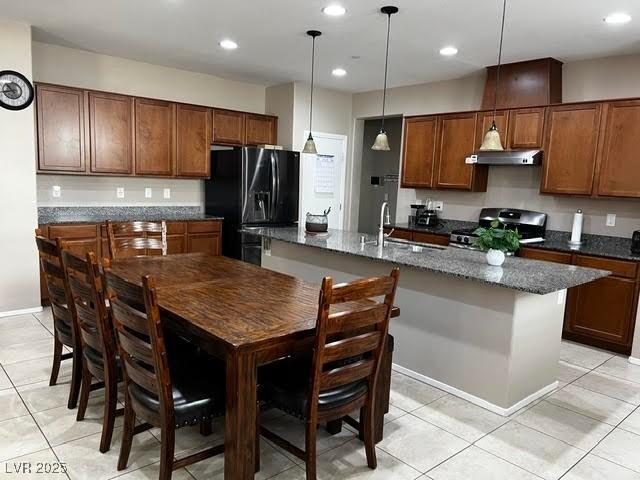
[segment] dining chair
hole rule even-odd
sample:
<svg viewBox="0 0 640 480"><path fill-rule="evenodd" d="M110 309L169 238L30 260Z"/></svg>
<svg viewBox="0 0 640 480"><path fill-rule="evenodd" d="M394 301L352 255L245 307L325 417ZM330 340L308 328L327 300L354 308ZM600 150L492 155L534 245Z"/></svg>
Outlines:
<svg viewBox="0 0 640 480"><path fill-rule="evenodd" d="M339 420L343 420L358 429L364 441L368 468L375 469L377 465L374 435L374 416L376 384L387 336L390 315L393 305L400 271L396 267L389 276L357 280L351 283L334 285L331 277L324 277L320 293L313 351L310 362L294 357L278 362L265 371L262 387L264 401L305 421L305 450L299 448L262 426L259 431L263 436L306 462L306 480L316 480L316 437L318 424ZM359 409L360 415L359 422L350 417L349 413ZM384 297L383 301L375 301L375 297Z"/></svg>
<svg viewBox="0 0 640 480"><path fill-rule="evenodd" d="M117 409L117 398L118 382L122 380L122 373L116 351L115 337L105 300L101 269L94 252L88 252L84 259L63 248L62 253L62 262L76 312L78 329L82 345L82 384L76 420L82 421L86 413L90 392L104 387L104 408L102 434L99 450L104 453L110 449L116 416L123 413L123 409Z"/></svg>
<svg viewBox="0 0 640 480"><path fill-rule="evenodd" d="M80 336L78 332L77 320L68 284L65 277L61 258L62 242L59 238L54 241L44 237L40 229L35 229L35 236L41 267L49 297L54 324L54 349L53 362L49 385L56 385L62 360L72 359L72 369L70 389L67 405L69 409L76 408L81 385L82 373L82 350ZM71 353L63 353L63 347L71 348Z"/></svg>
<svg viewBox="0 0 640 480"><path fill-rule="evenodd" d="M136 221L132 222L118 223L107 221L108 246L110 258L113 259L124 256L142 256L146 254L147 250L155 250L163 255L167 255L167 230L165 221L157 222ZM146 252L140 255L140 251Z"/></svg>
<svg viewBox="0 0 640 480"><path fill-rule="evenodd" d="M142 286L133 285L112 274L108 265L104 269L107 288L107 297L110 302L113 321L124 374L125 389L124 429L117 469L126 469L134 435L152 427L159 427L161 431L161 443L160 480L171 479L172 471L224 452L224 444L217 445L174 461L175 432L179 427L201 424L223 415L225 410L225 371L213 362L207 362L202 356L185 360L179 355L168 355L157 299L154 279L149 276L142 277ZM138 417L147 423L135 425Z"/></svg>

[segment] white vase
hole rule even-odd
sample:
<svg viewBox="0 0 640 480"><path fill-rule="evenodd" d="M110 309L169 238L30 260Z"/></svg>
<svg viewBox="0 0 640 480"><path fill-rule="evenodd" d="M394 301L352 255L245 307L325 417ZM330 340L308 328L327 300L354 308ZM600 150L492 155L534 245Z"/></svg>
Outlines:
<svg viewBox="0 0 640 480"><path fill-rule="evenodd" d="M500 250L491 249L487 251L486 256L487 263L492 266L500 266L504 263L505 259L505 253Z"/></svg>

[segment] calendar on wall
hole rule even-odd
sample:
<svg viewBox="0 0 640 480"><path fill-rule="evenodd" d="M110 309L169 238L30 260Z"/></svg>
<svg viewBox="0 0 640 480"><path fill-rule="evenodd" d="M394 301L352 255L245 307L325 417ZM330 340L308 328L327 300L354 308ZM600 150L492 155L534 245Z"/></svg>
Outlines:
<svg viewBox="0 0 640 480"><path fill-rule="evenodd" d="M333 155L328 155L316 154L316 164L314 182L314 189L315 193L326 193L333 194L335 189L335 163Z"/></svg>

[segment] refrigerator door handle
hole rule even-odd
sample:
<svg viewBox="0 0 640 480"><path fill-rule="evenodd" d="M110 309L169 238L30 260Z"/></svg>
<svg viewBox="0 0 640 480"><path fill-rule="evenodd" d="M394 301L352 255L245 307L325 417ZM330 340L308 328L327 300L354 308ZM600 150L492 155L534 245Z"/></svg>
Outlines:
<svg viewBox="0 0 640 480"><path fill-rule="evenodd" d="M273 221L277 218L277 212L278 192L280 185L278 171L277 159L272 151L270 155L271 167L272 181L271 190L271 201L269 218Z"/></svg>

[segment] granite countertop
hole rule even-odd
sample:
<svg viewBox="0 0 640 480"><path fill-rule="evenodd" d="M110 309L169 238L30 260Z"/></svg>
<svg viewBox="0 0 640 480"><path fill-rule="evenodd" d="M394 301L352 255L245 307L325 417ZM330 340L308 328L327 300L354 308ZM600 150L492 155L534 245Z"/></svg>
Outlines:
<svg viewBox="0 0 640 480"><path fill-rule="evenodd" d="M110 206L106 207L38 207L38 225L55 224L94 223L110 220L116 222L137 221L188 221L223 220L222 217L206 215L202 212L200 207L186 206L153 206L149 207L129 206Z"/></svg>
<svg viewBox="0 0 640 480"><path fill-rule="evenodd" d="M361 233L329 229L328 236L308 236L302 227L288 227L286 228L261 228L246 230L248 233L295 244L304 245L350 255L358 256L424 270L534 294L546 294L583 284L607 276L611 273L607 271L508 256L502 268L487 265L483 252L452 247L424 248L420 251L415 251L411 246L388 243L383 249L372 243L361 245ZM367 242L375 241L375 235L364 235Z"/></svg>
<svg viewBox="0 0 640 480"><path fill-rule="evenodd" d="M547 230L545 242L522 245L528 248L536 248L571 253L581 253L587 255L592 255L632 261L640 261L640 254L631 254L631 239L629 238L589 234L582 234L582 244L578 246L570 246L568 242L571 236L570 232ZM449 236L452 230L477 227L477 222L453 220L440 220L440 225L433 227L426 227L405 223L396 223L389 226L394 228Z"/></svg>

